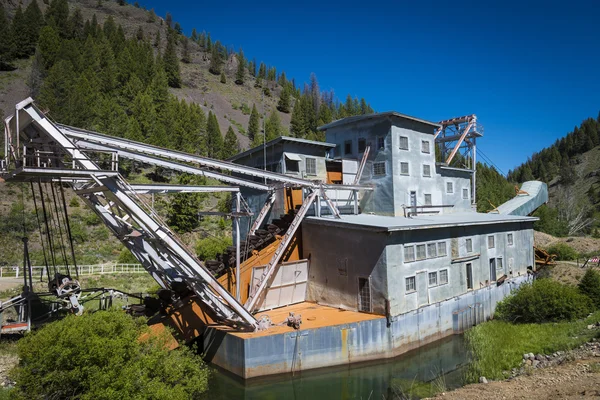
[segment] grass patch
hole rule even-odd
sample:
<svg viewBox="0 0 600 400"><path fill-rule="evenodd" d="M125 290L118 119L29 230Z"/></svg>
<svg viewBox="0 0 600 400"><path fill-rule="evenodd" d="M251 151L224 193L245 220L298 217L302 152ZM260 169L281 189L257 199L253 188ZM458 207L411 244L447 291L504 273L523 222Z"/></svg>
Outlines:
<svg viewBox="0 0 600 400"><path fill-rule="evenodd" d="M566 351L577 347L599 334L595 330L587 330L587 325L595 323L600 321L600 310L585 319L571 322L535 324L515 324L497 320L484 323L468 331L465 335L473 360L466 371L466 381L475 383L481 375L489 379L506 379L504 372L521 366L523 354L527 353L542 354L549 354L559 351Z"/></svg>

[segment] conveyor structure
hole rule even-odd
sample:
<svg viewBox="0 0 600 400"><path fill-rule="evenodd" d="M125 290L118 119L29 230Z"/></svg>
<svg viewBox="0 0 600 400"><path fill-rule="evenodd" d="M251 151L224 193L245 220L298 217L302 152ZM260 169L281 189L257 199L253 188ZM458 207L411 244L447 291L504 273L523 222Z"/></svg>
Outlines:
<svg viewBox="0 0 600 400"><path fill-rule="evenodd" d="M273 192L280 187L304 188L304 202L284 237L292 237L309 208L313 205L319 210L322 198L335 218L341 217L334 204L325 196L325 189L340 187L222 161L161 148L54 123L41 112L30 98L16 105L16 114L5 120L5 158L2 162L2 175L6 180L39 182L61 180L69 183L75 191L111 231L132 253L160 285L182 298L192 291L201 301L212 319L241 330L259 330L268 328L271 322L266 319L258 321L252 313L261 294L269 285L269 280L288 241L282 239L282 246L265 269L264 278L254 292L252 300L244 307L230 292L223 288L201 261L183 244L139 194L202 191L230 191L235 193L237 206L233 213L234 227L239 233L239 219L242 214L239 187L245 187L269 192L270 196L258 216L253 230L259 226L273 203ZM175 185L131 185L117 172L120 157L177 171L214 178L228 185L221 187L183 187ZM359 185L344 185L342 189L356 191L366 188ZM239 272L239 238L238 234L236 267ZM109 159L109 170L99 168Z"/></svg>

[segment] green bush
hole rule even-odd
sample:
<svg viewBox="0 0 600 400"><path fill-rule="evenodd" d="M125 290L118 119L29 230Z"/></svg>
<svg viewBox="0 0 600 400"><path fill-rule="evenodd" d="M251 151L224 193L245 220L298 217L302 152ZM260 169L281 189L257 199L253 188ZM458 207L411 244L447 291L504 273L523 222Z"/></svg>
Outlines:
<svg viewBox="0 0 600 400"><path fill-rule="evenodd" d="M537 323L579 319L588 315L593 309L593 304L589 297L579 292L576 287L564 284L548 279L538 279L532 283L523 284L508 297L498 304L495 315L499 319L515 323Z"/></svg>
<svg viewBox="0 0 600 400"><path fill-rule="evenodd" d="M231 237L211 237L213 236L199 240L196 245L196 252L198 256L201 260L215 260L217 253L223 253L227 247L232 245L232 241Z"/></svg>
<svg viewBox="0 0 600 400"><path fill-rule="evenodd" d="M557 260L572 260L576 259L578 255L576 251L570 246L565 243L556 243L547 249L548 253L557 255Z"/></svg>
<svg viewBox="0 0 600 400"><path fill-rule="evenodd" d="M581 280L578 286L579 290L590 298L596 307L596 308L600 308L600 273L597 271L592 269L588 269Z"/></svg>
<svg viewBox="0 0 600 400"><path fill-rule="evenodd" d="M80 204L77 197L74 197L70 200L69 205L71 207L79 207L80 205Z"/></svg>
<svg viewBox="0 0 600 400"><path fill-rule="evenodd" d="M72 316L50 324L26 336L18 344L19 364L12 373L17 385L11 394L17 399L159 399L178 400L198 398L208 387L209 372L201 358L185 347L171 351L167 349L164 337L150 336L140 340L148 330L143 319L134 319L120 311L103 311L78 317Z"/></svg>
<svg viewBox="0 0 600 400"><path fill-rule="evenodd" d="M139 259L138 261L132 253L131 253L129 249L125 248L123 248L120 252L117 261L117 263L124 264L139 264Z"/></svg>

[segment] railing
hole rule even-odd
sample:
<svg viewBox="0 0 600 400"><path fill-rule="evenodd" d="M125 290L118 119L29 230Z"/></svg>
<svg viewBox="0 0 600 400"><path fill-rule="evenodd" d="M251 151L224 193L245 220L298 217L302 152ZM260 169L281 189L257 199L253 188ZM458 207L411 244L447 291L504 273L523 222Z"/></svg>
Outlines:
<svg viewBox="0 0 600 400"><path fill-rule="evenodd" d="M144 273L146 272L141 264L118 264L109 263L105 264L83 265L78 265L78 272L80 276L98 275L105 274L136 273ZM23 268L20 266L2 266L0 269L0 278L18 278L23 276ZM40 277L48 279L45 266L32 266L32 274L34 278ZM55 271L66 274L67 270L66 266L57 266ZM69 269L70 273L73 278L76 276L74 267L70 265ZM52 275L55 267L50 267L50 272Z"/></svg>

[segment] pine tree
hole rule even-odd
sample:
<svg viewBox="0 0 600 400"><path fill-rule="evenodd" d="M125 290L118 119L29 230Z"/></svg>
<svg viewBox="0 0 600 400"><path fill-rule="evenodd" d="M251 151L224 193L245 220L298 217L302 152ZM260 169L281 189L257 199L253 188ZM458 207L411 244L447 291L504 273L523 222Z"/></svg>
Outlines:
<svg viewBox="0 0 600 400"><path fill-rule="evenodd" d="M183 52L181 61L185 63L189 63L191 62L191 58L190 53L188 39L186 36L183 40Z"/></svg>
<svg viewBox="0 0 600 400"><path fill-rule="evenodd" d="M266 67L264 63L262 61L259 68L258 77L259 79L264 80L266 79Z"/></svg>
<svg viewBox="0 0 600 400"><path fill-rule="evenodd" d="M225 84L227 82L225 73L223 72L221 72L220 81L221 83Z"/></svg>
<svg viewBox="0 0 600 400"><path fill-rule="evenodd" d="M290 132L293 137L301 138L306 135L306 123L303 110L302 104L299 98L294 106L292 113L290 124Z"/></svg>
<svg viewBox="0 0 600 400"><path fill-rule="evenodd" d="M266 121L265 126L266 140L269 141L284 135L284 131L282 124L281 126L281 121L278 114L276 110L273 110Z"/></svg>
<svg viewBox="0 0 600 400"><path fill-rule="evenodd" d="M180 24L178 23L180 22L176 22L174 27L174 31L178 34L181 35L183 31L182 32L182 28Z"/></svg>
<svg viewBox="0 0 600 400"><path fill-rule="evenodd" d="M169 33L167 39L167 44L163 58L164 62L165 71L167 75L169 86L176 88L181 87L181 77L180 72L179 61L177 56L175 43L175 39L174 35Z"/></svg>
<svg viewBox="0 0 600 400"><path fill-rule="evenodd" d="M210 62L209 71L213 74L218 76L221 72L221 56L219 50L218 41L216 44L212 46L211 58Z"/></svg>
<svg viewBox="0 0 600 400"><path fill-rule="evenodd" d="M197 28L193 28L191 35L191 37L190 37L192 41L197 42L198 40L198 35L196 29Z"/></svg>
<svg viewBox="0 0 600 400"><path fill-rule="evenodd" d="M282 72L280 76L279 75L278 83L280 86L285 87L287 83L287 80L285 72Z"/></svg>
<svg viewBox="0 0 600 400"><path fill-rule="evenodd" d="M82 14L80 9L77 7L69 19L69 32L70 38L77 39L85 39L84 33L84 29L85 25L84 23Z"/></svg>
<svg viewBox="0 0 600 400"><path fill-rule="evenodd" d="M210 33L207 34L206 45L206 51L208 52L212 52L212 48L213 46L211 37Z"/></svg>
<svg viewBox="0 0 600 400"><path fill-rule="evenodd" d="M69 15L69 9L68 5L67 0L52 0L52 1L46 11L45 19L47 24L53 23L59 35L63 38L69 38L69 25L68 21Z"/></svg>
<svg viewBox="0 0 600 400"><path fill-rule="evenodd" d="M223 140L222 136L217 119L215 114L210 111L208 117L207 126L206 141L207 153L208 157L213 158L218 158L222 155L223 147Z"/></svg>
<svg viewBox="0 0 600 400"><path fill-rule="evenodd" d="M139 26L137 31L136 34L136 39L139 41L143 41L144 39L144 32L142 26Z"/></svg>
<svg viewBox="0 0 600 400"><path fill-rule="evenodd" d="M240 152L239 143L236 135L232 127L230 125L225 136L223 150L222 158L227 159L239 153Z"/></svg>
<svg viewBox="0 0 600 400"><path fill-rule="evenodd" d="M157 30L155 37L154 43L154 47L159 48L161 43L161 37L160 30Z"/></svg>
<svg viewBox="0 0 600 400"><path fill-rule="evenodd" d="M165 17L165 21L168 28L171 29L173 26L172 15L168 12L167 12Z"/></svg>
<svg viewBox="0 0 600 400"><path fill-rule="evenodd" d="M38 5L37 0L33 0L27 7L24 13L28 38L27 43L27 51L29 56L35 53L35 49L39 38L39 33L44 23L43 15Z"/></svg>
<svg viewBox="0 0 600 400"><path fill-rule="evenodd" d="M245 76L245 59L243 51L240 48L240 52L239 52L237 57L238 65L236 75L235 83L239 85L243 85L244 84Z"/></svg>
<svg viewBox="0 0 600 400"><path fill-rule="evenodd" d="M281 91L281 92L279 101L277 105L277 109L282 112L285 113L289 113L290 111L290 93L289 88L286 84Z"/></svg>
<svg viewBox="0 0 600 400"><path fill-rule="evenodd" d="M248 132L248 136L251 142L253 141L260 131L259 120L259 115L255 105L254 104L250 115L250 117L247 132Z"/></svg>
<svg viewBox="0 0 600 400"><path fill-rule="evenodd" d="M24 58L29 55L28 48L29 44L28 43L28 31L24 15L20 3L13 18L12 24L13 52L14 56L18 58Z"/></svg>
<svg viewBox="0 0 600 400"><path fill-rule="evenodd" d="M13 57L12 50L13 46L11 29L5 13L4 5L0 2L0 70L5 71L15 69L12 65Z"/></svg>
<svg viewBox="0 0 600 400"><path fill-rule="evenodd" d="M56 60L61 44L60 38L56 30L50 25L46 25L40 32L40 36L38 45L43 62L44 68L47 70L53 66Z"/></svg>

